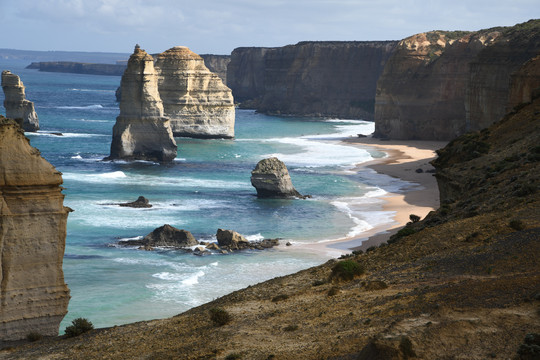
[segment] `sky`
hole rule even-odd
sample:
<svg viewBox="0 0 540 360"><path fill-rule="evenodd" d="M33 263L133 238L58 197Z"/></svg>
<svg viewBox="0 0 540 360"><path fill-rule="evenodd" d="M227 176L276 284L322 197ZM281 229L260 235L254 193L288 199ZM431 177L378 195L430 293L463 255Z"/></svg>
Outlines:
<svg viewBox="0 0 540 360"><path fill-rule="evenodd" d="M367 0L125 0L0 0L0 21L4 33L0 40L0 48L27 50L52 50L131 53L135 44L139 44L150 53L162 52L174 46L183 45L200 54L230 54L234 48L248 46L274 47L294 44L300 41L346 40L399 40L417 33L434 30L477 30L497 26L509 26L540 17L540 0Z"/></svg>

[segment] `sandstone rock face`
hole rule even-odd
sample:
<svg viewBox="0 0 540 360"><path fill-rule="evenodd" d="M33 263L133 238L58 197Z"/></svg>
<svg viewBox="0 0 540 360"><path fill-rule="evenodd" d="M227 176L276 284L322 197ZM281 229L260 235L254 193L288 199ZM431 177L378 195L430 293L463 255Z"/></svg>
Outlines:
<svg viewBox="0 0 540 360"><path fill-rule="evenodd" d="M159 75L159 93L163 101L164 115L170 118L172 131L175 136L182 136L206 138L234 138L235 113L234 102L231 90L225 85L217 75L208 70L202 58L184 46L177 46L157 55L156 68Z"/></svg>
<svg viewBox="0 0 540 360"><path fill-rule="evenodd" d="M122 245L126 245L152 247L159 246L181 248L198 245L197 241L189 231L178 229L167 224L164 225L164 226L157 228L140 240L130 240L121 242Z"/></svg>
<svg viewBox="0 0 540 360"><path fill-rule="evenodd" d="M276 157L260 160L252 172L251 181L252 185L256 188L258 197L263 198L275 197L279 198L288 197L303 197L294 187L285 164L278 159Z"/></svg>
<svg viewBox="0 0 540 360"><path fill-rule="evenodd" d="M256 108L260 112L271 114L287 114L305 116L335 117L373 120L376 82L397 42L303 42L293 45L277 48L240 48L233 51L228 71L228 82L236 98L241 101L248 100L248 106Z"/></svg>
<svg viewBox="0 0 540 360"><path fill-rule="evenodd" d="M39 122L38 117L35 111L33 102L26 100L25 93L25 88L19 77L6 70L2 72L1 83L5 96L4 106L6 110L6 117L13 119L22 119L22 126L25 131L35 132L35 131L39 130Z"/></svg>
<svg viewBox="0 0 540 360"><path fill-rule="evenodd" d="M470 64L483 48L493 43L501 32L490 31L476 33L433 31L412 36L401 41L393 55L388 61L377 85L375 110L376 136L398 139L449 140L467 131L465 102Z"/></svg>
<svg viewBox="0 0 540 360"><path fill-rule="evenodd" d="M508 110L510 110L519 104L531 102L534 94L540 95L540 56L537 56L524 64L517 72L512 75L511 80Z"/></svg>
<svg viewBox="0 0 540 360"><path fill-rule="evenodd" d="M128 62L127 69L122 77L121 86L122 98L120 104L120 114L117 118L113 130L113 137L111 148L110 160L120 159L129 160L147 160L161 162L170 162L177 156L177 146L172 133L169 119L164 117L163 106L158 90L158 77L153 65L153 58L142 49L136 47Z"/></svg>
<svg viewBox="0 0 540 360"><path fill-rule="evenodd" d="M224 84L227 85L227 70L231 59L230 55L224 55L204 54L199 55L203 58L205 66L212 72L219 76Z"/></svg>
<svg viewBox="0 0 540 360"><path fill-rule="evenodd" d="M66 314L69 300L69 290L64 281L62 266L65 245L67 217L70 210L62 205L64 196L61 192L62 176L54 167L41 157L38 150L30 146L21 128L12 120L0 119L0 287L0 340L13 340L25 338L30 332L36 332L42 335L58 336L60 322Z"/></svg>

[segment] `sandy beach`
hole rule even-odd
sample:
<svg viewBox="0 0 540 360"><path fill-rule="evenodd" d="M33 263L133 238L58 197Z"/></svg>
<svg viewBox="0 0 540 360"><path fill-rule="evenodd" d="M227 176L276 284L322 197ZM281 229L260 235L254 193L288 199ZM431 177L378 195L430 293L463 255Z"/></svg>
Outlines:
<svg viewBox="0 0 540 360"><path fill-rule="evenodd" d="M344 238L326 242L301 246L305 249L310 248L316 251L324 251L335 257L353 250L365 250L371 246L375 246L387 241L389 237L410 221L409 215L414 214L423 218L431 211L439 208L439 195L437 183L433 173L434 168L428 163L436 157L435 151L445 146L448 142L440 141L400 140L385 141L369 137L357 138L352 137L344 140L348 145L374 149L387 153L386 157L365 163L359 164L355 171L367 167L379 173L419 185L402 193L388 193L380 197L385 202L382 206L383 211L393 212L393 224L373 228L354 237Z"/></svg>

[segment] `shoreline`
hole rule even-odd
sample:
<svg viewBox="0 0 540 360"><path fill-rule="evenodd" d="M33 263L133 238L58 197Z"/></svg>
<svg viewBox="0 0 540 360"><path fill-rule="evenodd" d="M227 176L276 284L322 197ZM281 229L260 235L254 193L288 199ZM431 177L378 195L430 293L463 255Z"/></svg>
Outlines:
<svg viewBox="0 0 540 360"><path fill-rule="evenodd" d="M375 198L383 200L380 211L393 212L391 225L386 224L372 228L355 236L298 246L298 248L309 249L319 252L324 252L334 257L356 250L366 251L370 246L377 246L386 241L409 221L409 215L414 214L423 218L431 211L436 210L439 206L439 193L437 183L433 173L434 167L428 163L436 157L435 151L445 146L448 141L398 140L387 141L369 137L350 137L342 140L341 143L366 149L378 150L388 154L382 158L359 164L352 170L356 173L367 168L372 170L379 174L386 175L409 183L414 187L400 192L388 192ZM423 172L416 172L419 168Z"/></svg>

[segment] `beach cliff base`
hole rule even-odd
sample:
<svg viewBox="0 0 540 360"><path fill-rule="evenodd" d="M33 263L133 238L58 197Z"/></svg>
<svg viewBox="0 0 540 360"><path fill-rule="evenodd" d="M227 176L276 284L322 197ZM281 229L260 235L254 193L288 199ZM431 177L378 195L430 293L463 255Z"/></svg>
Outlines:
<svg viewBox="0 0 540 360"><path fill-rule="evenodd" d="M0 351L0 358L9 359L144 359L465 359L532 359L540 341L540 264L538 260L540 231L540 131L539 126L540 98L508 116L485 131L462 136L444 148L435 164L443 205L424 219L406 227L384 245L287 276L277 278L237 291L174 317L91 331L75 338L52 338Z"/></svg>

